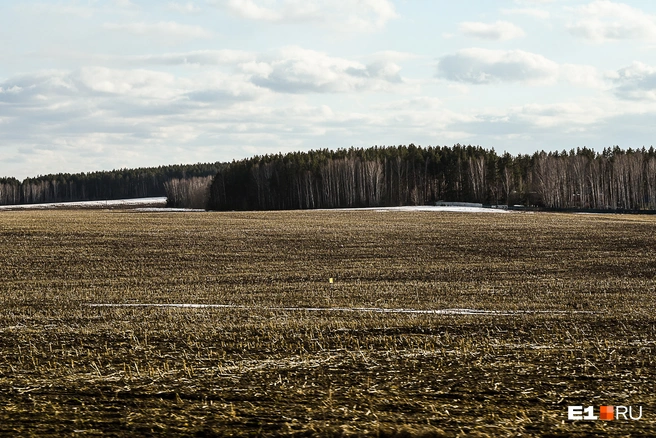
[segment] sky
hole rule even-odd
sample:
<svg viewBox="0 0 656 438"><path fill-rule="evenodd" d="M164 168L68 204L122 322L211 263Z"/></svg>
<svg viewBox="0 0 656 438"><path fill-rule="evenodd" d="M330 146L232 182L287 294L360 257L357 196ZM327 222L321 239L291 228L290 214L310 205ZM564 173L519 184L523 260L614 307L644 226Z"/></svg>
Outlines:
<svg viewBox="0 0 656 438"><path fill-rule="evenodd" d="M451 146L459 142L515 154L588 147L601 151L604 147L650 148L656 123L656 1L563 0L229 0L161 1L134 0L60 1L0 1L0 175L20 178L62 172L71 173L173 164L223 161L283 152L391 145Z"/></svg>

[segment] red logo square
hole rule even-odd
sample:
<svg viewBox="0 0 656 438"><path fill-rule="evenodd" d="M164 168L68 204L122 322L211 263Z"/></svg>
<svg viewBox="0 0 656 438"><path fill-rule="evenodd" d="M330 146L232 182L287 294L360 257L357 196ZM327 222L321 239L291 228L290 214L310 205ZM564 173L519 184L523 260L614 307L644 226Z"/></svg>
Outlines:
<svg viewBox="0 0 656 438"><path fill-rule="evenodd" d="M600 409L600 419L603 420L613 420L614 418L614 407L612 406L601 406Z"/></svg>

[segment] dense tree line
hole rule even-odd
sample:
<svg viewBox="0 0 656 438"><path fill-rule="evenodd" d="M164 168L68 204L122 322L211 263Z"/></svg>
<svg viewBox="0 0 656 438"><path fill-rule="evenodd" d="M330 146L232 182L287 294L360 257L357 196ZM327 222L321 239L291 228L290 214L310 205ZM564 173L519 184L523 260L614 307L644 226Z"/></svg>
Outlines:
<svg viewBox="0 0 656 438"><path fill-rule="evenodd" d="M0 205L7 204L16 204L20 202L20 181L14 178L0 178Z"/></svg>
<svg viewBox="0 0 656 438"><path fill-rule="evenodd" d="M219 169L211 185L208 208L219 210L252 210L423 205L441 201L472 202L487 204L526 205L557 209L592 209L627 210L656 209L656 153L653 148L639 150L607 148L601 153L585 148L576 150L513 156L507 153L500 156L494 151L472 146L434 147L421 148L411 144L407 146L341 150L326 150L259 156L230 163Z"/></svg>
<svg viewBox="0 0 656 438"><path fill-rule="evenodd" d="M167 207L181 208L204 209L207 207L209 196L209 188L213 179L212 175L204 177L195 177L182 179L174 178L164 183L167 197Z"/></svg>
<svg viewBox="0 0 656 438"><path fill-rule="evenodd" d="M599 153L587 148L558 152L537 152L532 155L498 155L495 151L472 146L434 147L422 148L411 144L407 146L312 151L260 156L224 164L220 163L166 166L87 173L46 175L19 181L14 178L0 178L0 204L10 204L134 198L167 195L169 206L202 207L219 210L248 210L423 205L441 201L472 202L487 204L525 205L559 209L656 210L656 153L653 148L640 150L608 148Z"/></svg>
<svg viewBox="0 0 656 438"><path fill-rule="evenodd" d="M175 165L146 168L128 169L72 174L56 174L27 178L21 182L14 178L0 178L0 204L12 204L120 199L166 196L166 192L164 184L173 179L184 179L198 177L212 177L223 164L219 163L205 163L207 164Z"/></svg>

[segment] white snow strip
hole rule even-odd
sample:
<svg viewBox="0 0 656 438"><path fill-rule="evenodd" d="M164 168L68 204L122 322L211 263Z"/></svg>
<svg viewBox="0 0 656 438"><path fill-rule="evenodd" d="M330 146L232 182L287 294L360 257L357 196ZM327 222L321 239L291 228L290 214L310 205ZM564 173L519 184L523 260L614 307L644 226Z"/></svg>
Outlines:
<svg viewBox="0 0 656 438"><path fill-rule="evenodd" d="M327 211L365 211L367 210L379 212L395 211L412 212L420 211L425 212L448 212L471 213L513 213L515 212L496 208L471 207L463 206L401 206L399 207L381 207L359 208L332 209Z"/></svg>
<svg viewBox="0 0 656 438"><path fill-rule="evenodd" d="M208 304L180 304L158 303L110 303L96 304L92 303L87 306L94 307L163 307L186 308L251 308L246 306L234 305Z"/></svg>
<svg viewBox="0 0 656 438"><path fill-rule="evenodd" d="M165 212L163 213L172 212L206 212L206 210L202 209L181 208L151 207L145 207L141 208L136 208L132 211L145 212Z"/></svg>
<svg viewBox="0 0 656 438"><path fill-rule="evenodd" d="M206 212L202 209L165 208L167 197L152 197L150 198L142 198L115 200L81 201L71 202L47 203L32 204L0 205L0 210L33 209L81 208L112 208L129 207L133 208L137 211L148 212ZM488 208L468 206L452 205L445 206L410 206L388 207L351 208L329 209L318 209L326 211L371 211L382 212L393 211L414 212L418 211L427 212L448 212L471 213L509 213L513 212L499 208ZM161 205L161 207L151 207L154 205ZM145 206L141 208L134 207Z"/></svg>
<svg viewBox="0 0 656 438"><path fill-rule="evenodd" d="M279 311L331 312L349 312L382 313L430 314L439 315L505 315L528 314L571 314L580 313L593 314L596 312L588 311L546 310L540 311L536 310L502 311L460 308L446 309L421 309L387 308L349 307L333 307L329 308L317 307L282 307L252 306L217 304L150 303L117 303L95 304L92 303L87 306L94 307L149 307L172 308L224 308Z"/></svg>
<svg viewBox="0 0 656 438"><path fill-rule="evenodd" d="M0 210L5 209L44 209L67 208L113 208L130 206L131 207L142 205L152 205L159 204L163 206L166 204L167 197L152 197L150 198L140 198L116 200L79 201L75 202L46 203L34 204L0 205Z"/></svg>

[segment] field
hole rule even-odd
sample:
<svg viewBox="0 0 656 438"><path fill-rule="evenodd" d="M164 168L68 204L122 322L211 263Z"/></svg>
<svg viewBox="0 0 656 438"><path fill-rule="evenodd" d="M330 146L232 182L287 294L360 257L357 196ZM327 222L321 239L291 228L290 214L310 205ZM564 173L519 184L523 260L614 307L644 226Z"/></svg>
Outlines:
<svg viewBox="0 0 656 438"><path fill-rule="evenodd" d="M507 213L497 214L374 211L321 211L234 213L159 213L118 210L0 211L0 435L116 435L218 435L520 436L656 435L656 216ZM643 418L637 421L567 421L567 405L618 405L643 406ZM134 304L211 304L225 307L138 306ZM129 306L98 306L94 304L133 304Z"/></svg>

